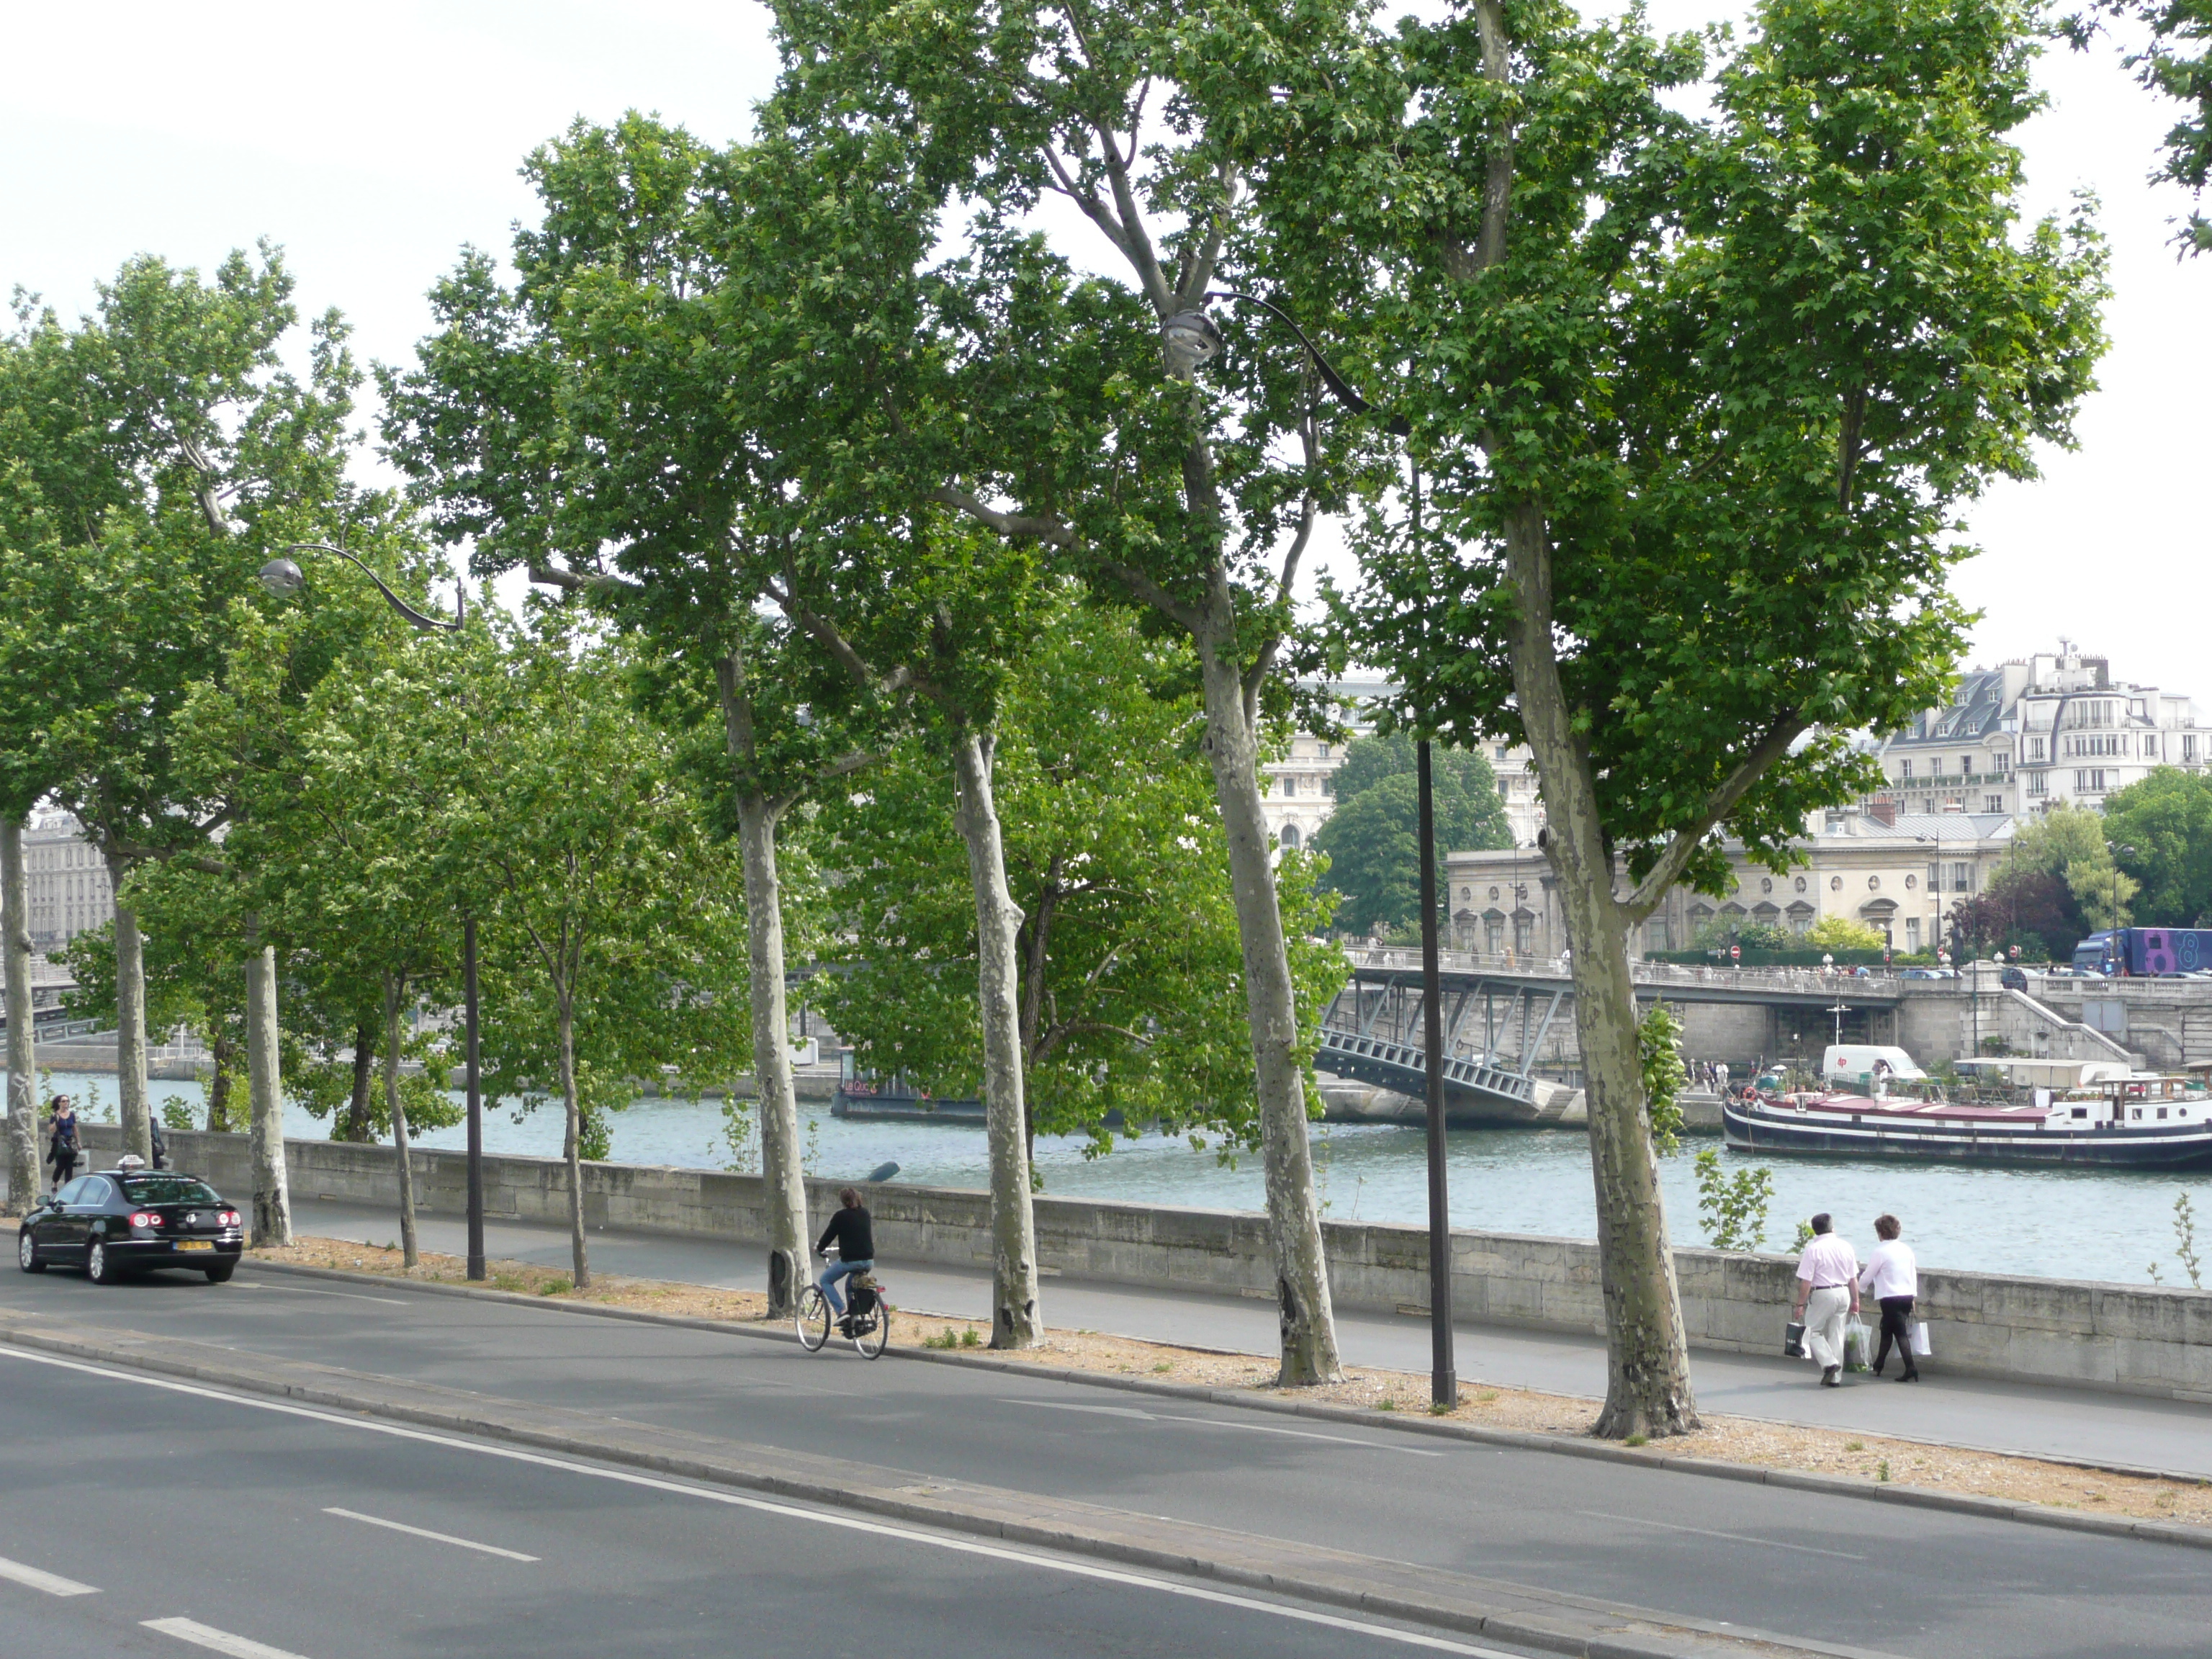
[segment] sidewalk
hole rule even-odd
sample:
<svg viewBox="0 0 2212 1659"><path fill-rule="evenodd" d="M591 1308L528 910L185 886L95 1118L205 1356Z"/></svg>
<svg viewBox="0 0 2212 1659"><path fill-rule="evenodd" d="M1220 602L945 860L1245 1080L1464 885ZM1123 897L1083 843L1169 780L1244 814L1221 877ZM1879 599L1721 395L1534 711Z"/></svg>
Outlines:
<svg viewBox="0 0 2212 1659"><path fill-rule="evenodd" d="M1861 1377L1842 1390L1820 1390L1807 1363L1698 1349L1692 1358L1699 1406L1708 1412L2212 1479L2212 1409L2182 1402L2094 1391L1947 1378L1933 1368L1917 1386ZM1042 1285L1045 1317L1051 1325L1272 1357L1278 1326L1271 1303L1197 1291L1173 1292L1050 1275ZM1462 1381L1601 1398L1606 1387L1606 1354L1601 1338L1468 1324L1458 1328L1457 1365ZM595 1230L589 1238L593 1266L623 1274L732 1288L759 1289L763 1270L757 1245ZM883 1259L878 1267L900 1305L981 1321L988 1317L988 1272ZM1339 1336L1346 1362L1425 1373L1431 1359L1426 1320L1340 1313ZM295 1200L295 1225L303 1233L382 1244L398 1240L392 1212L313 1200ZM494 1256L559 1267L570 1261L566 1231L496 1220L487 1224L487 1249ZM459 1218L424 1216L417 1223L423 1249L458 1255L466 1247Z"/></svg>

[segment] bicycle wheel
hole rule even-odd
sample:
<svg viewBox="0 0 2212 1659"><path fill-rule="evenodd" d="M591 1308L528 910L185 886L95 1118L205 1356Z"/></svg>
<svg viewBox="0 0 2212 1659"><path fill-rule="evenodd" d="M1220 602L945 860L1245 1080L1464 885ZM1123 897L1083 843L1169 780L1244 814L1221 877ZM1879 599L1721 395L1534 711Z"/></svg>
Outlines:
<svg viewBox="0 0 2212 1659"><path fill-rule="evenodd" d="M799 1340L808 1352L818 1352L827 1341L830 1325L830 1310L818 1285L810 1285L801 1293L794 1321Z"/></svg>
<svg viewBox="0 0 2212 1659"><path fill-rule="evenodd" d="M857 1332L853 1338L854 1348L865 1358L872 1360L880 1356L887 1346L891 1311L887 1303L878 1295L870 1328Z"/></svg>

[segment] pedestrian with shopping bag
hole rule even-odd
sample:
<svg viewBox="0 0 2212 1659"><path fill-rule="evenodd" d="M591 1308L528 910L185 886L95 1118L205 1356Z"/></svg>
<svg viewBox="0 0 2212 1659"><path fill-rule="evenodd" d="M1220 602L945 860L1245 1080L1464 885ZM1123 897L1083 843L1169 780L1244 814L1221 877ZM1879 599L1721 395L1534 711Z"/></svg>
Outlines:
<svg viewBox="0 0 2212 1659"><path fill-rule="evenodd" d="M1887 1213L1875 1219L1875 1227L1880 1240L1859 1278L1859 1289L1875 1297L1881 1310L1878 1346L1871 1365L1875 1376L1881 1376L1893 1340L1904 1366L1898 1381L1908 1382L1919 1381L1913 1339L1912 1317L1917 1298L1917 1263L1911 1249L1901 1241L1901 1225L1895 1216Z"/></svg>
<svg viewBox="0 0 2212 1659"><path fill-rule="evenodd" d="M1821 1370L1820 1386L1838 1388L1845 1358L1844 1328L1847 1316L1856 1314L1859 1307L1859 1264L1851 1246L1832 1231L1831 1216L1824 1212L1810 1218L1814 1237L1803 1251L1796 1274L1796 1297L1792 1318L1803 1323L1805 1348Z"/></svg>

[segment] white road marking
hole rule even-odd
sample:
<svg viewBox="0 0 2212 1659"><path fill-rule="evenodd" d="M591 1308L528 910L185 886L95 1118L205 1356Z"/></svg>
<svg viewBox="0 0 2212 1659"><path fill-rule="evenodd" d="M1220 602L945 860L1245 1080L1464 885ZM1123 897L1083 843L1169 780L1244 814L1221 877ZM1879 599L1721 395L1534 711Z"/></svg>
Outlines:
<svg viewBox="0 0 2212 1659"><path fill-rule="evenodd" d="M336 1292L288 1285L273 1285L263 1283L240 1283L234 1287L259 1291L274 1291L289 1294L301 1294L368 1301L386 1304L407 1307L415 1305L406 1299L385 1297L350 1292Z"/></svg>
<svg viewBox="0 0 2212 1659"><path fill-rule="evenodd" d="M143 1626L235 1659L301 1659L301 1656L204 1625L186 1618L178 1617L142 1622Z"/></svg>
<svg viewBox="0 0 2212 1659"><path fill-rule="evenodd" d="M1790 1543L1749 1535L1596 1511L1577 1510L1578 1515L1728 1540L1863 1562L1869 1559L1863 1555Z"/></svg>
<svg viewBox="0 0 2212 1659"><path fill-rule="evenodd" d="M0 1558L0 1579L8 1579L57 1596L66 1597L100 1593L98 1588L86 1584L27 1565Z"/></svg>
<svg viewBox="0 0 2212 1659"><path fill-rule="evenodd" d="M1375 1449L1381 1449L1433 1457L1447 1455L1444 1452L1314 1431L1175 1413L1157 1413L1130 1407L1059 1402L1006 1397L999 1402L1025 1407L1112 1416L1125 1419L1259 1432Z"/></svg>
<svg viewBox="0 0 2212 1659"><path fill-rule="evenodd" d="M838 1528L1072 1576L1117 1583L1475 1659L1522 1659L1496 1649L1113 1568L1073 1558L1059 1558L831 1511L811 1510L734 1492L689 1485L618 1468L597 1467L568 1459L270 1400L258 1399L161 1377L145 1376L0 1345L1 1355L179 1394L540 1467ZM295 1659L299 1656L256 1644L222 1650L239 1659ZM150 1627L191 1625L191 1620L164 1620Z"/></svg>
<svg viewBox="0 0 2212 1659"><path fill-rule="evenodd" d="M538 1562L538 1557L429 1530L335 1506L325 1508L325 1513L451 1546L461 1547L524 1563Z"/></svg>

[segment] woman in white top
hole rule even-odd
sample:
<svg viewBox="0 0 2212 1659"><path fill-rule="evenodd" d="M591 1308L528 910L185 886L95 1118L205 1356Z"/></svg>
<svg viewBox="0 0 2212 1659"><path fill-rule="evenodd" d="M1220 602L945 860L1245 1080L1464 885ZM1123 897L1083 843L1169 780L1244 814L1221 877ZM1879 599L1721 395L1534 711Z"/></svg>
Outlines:
<svg viewBox="0 0 2212 1659"><path fill-rule="evenodd" d="M1901 1226L1894 1215L1884 1214L1874 1222L1880 1241L1860 1276L1860 1288L1877 1300L1881 1310L1879 1341L1873 1364L1873 1374L1881 1376L1893 1339L1904 1365L1899 1382L1917 1382L1918 1374L1910 1338L1910 1323L1917 1297L1917 1267L1912 1251L1900 1239Z"/></svg>

